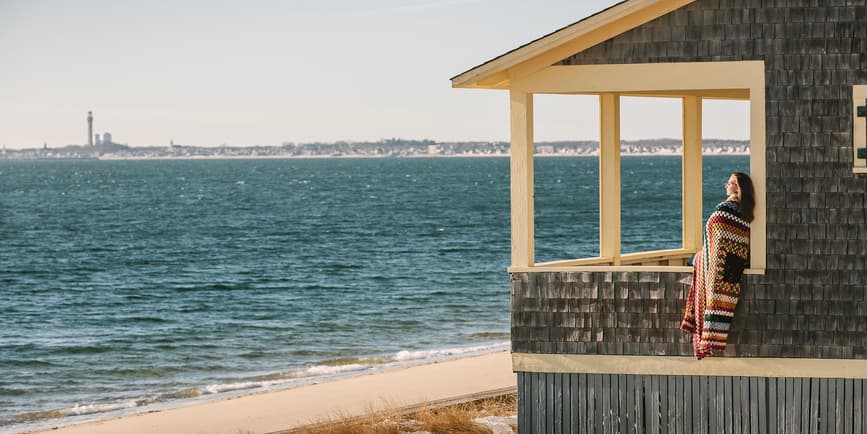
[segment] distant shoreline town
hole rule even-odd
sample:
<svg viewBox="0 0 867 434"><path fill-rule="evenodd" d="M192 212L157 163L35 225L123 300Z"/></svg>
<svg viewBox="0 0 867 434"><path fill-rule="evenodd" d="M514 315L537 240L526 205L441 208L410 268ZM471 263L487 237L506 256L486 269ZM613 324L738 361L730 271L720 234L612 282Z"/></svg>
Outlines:
<svg viewBox="0 0 867 434"><path fill-rule="evenodd" d="M214 147L188 146L172 143L166 146L150 146L134 147L108 141L91 145L72 145L55 148L48 147L25 149L0 149L0 160L65 159L115 160L130 159L196 159L219 158L378 158L411 157L504 157L509 155L509 142L470 141L466 142L437 142L428 140L387 139L375 142L292 143L288 142L272 146L220 146ZM599 146L598 141L553 141L535 143L535 154L539 156L598 156ZM622 155L682 155L682 141L675 139L650 139L648 140L622 141L621 150ZM737 155L749 153L749 141L716 139L704 139L702 146L704 155Z"/></svg>

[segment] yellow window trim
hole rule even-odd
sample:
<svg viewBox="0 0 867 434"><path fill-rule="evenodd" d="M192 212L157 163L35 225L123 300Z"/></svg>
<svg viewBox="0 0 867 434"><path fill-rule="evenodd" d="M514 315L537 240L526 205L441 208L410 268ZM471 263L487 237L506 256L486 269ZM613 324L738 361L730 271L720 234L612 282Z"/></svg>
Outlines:
<svg viewBox="0 0 867 434"><path fill-rule="evenodd" d="M538 264L534 261L532 148L533 138L533 95L537 93L600 95L600 181L600 191L609 192L600 198L600 215L619 215L620 205L619 180L619 114L619 96L629 94L679 96L684 97L684 145L700 146L700 98L724 97L735 99L746 97L750 106L750 171L756 192L755 218L751 226L751 268L746 274L763 274L766 264L766 171L765 82L763 61L742 61L738 62L697 62L603 65L554 65L511 81L511 108L512 258L511 271L554 271L558 269L573 271L680 271L689 267L665 265L645 266L622 264L630 255L620 255L620 219L600 220L600 257ZM684 212L684 241L686 250L696 250L696 212ZM700 193L685 188L683 197L700 198ZM684 156L685 164L696 165L700 159ZM699 176L692 172L687 176Z"/></svg>
<svg viewBox="0 0 867 434"><path fill-rule="evenodd" d="M853 117L853 173L867 173L867 161L857 158L857 149L867 146L867 125L865 125L865 120L857 115L858 107L864 105L867 98L867 85L852 85L853 101L852 111Z"/></svg>
<svg viewBox="0 0 867 434"><path fill-rule="evenodd" d="M581 265L579 266L543 266L521 267L508 267L507 272L512 273L535 273L564 272L568 273L591 272L644 272L667 273L676 273L693 272L693 266L654 266L632 265L611 266L599 265ZM744 275L765 275L765 269L750 268L744 270Z"/></svg>

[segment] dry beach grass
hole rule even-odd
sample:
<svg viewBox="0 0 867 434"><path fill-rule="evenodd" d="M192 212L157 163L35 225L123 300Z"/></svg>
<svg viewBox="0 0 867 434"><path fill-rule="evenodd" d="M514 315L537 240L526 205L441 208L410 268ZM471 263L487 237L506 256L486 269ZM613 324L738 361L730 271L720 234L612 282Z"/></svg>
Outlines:
<svg viewBox="0 0 867 434"><path fill-rule="evenodd" d="M476 419L491 416L511 416L517 414L517 399L515 393L439 407L421 406L406 410L394 408L385 410L370 410L366 415L358 417L343 417L339 415L289 432L311 434L394 434L424 432L435 434L444 433L456 433L487 434L493 432L488 428L473 421Z"/></svg>

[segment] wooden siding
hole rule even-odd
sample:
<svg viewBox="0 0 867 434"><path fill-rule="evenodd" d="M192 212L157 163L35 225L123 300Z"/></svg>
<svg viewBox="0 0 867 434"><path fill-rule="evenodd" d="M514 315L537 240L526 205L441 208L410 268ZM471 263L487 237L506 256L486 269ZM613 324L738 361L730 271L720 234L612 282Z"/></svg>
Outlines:
<svg viewBox="0 0 867 434"><path fill-rule="evenodd" d="M699 0L558 62L567 65L763 60L766 68L766 100L767 204L767 228L767 263L765 277L746 276L754 301L774 306L776 315L784 315L799 302L825 301L808 315L829 315L827 322L846 312L826 309L830 303L845 304L863 302L867 297L867 176L852 173L852 85L867 83L867 0L804 1L800 0ZM822 345L837 338L831 335L803 337L807 345ZM855 357L866 357L861 347ZM822 327L822 331L833 332L833 327Z"/></svg>
<svg viewBox="0 0 867 434"><path fill-rule="evenodd" d="M805 432L867 434L867 381L848 379L680 376L524 373L520 371L517 375L518 391L518 431L522 433L597 433L601 434L628 433L706 433L742 433L747 434Z"/></svg>
<svg viewBox="0 0 867 434"><path fill-rule="evenodd" d="M516 353L634 355L692 355L691 335L683 332L679 328L692 273L626 272L548 272L544 273L512 273L511 290L511 348ZM792 290L779 296L756 290L756 281L768 276L746 276L725 355L744 357L789 357L831 359L867 359L867 300L840 292L832 296L819 285L813 292Z"/></svg>

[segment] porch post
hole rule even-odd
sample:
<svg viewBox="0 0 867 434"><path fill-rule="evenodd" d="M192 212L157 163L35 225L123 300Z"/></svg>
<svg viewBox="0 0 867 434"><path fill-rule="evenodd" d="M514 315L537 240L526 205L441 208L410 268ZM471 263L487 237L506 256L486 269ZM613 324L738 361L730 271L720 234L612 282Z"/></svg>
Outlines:
<svg viewBox="0 0 867 434"><path fill-rule="evenodd" d="M754 186L756 197L756 206L754 212L754 219L751 224L750 249L750 269L766 269L766 211L768 207L766 193L767 189L766 182L766 149L765 136L766 132L765 99L765 86L756 83L750 90L750 175ZM755 82L764 83L764 74ZM761 74L765 73L762 68Z"/></svg>
<svg viewBox="0 0 867 434"><path fill-rule="evenodd" d="M533 94L510 90L510 113L511 135L510 157L511 213L511 243L512 267L528 267L535 265L534 254L534 197L533 187L534 183L533 164Z"/></svg>
<svg viewBox="0 0 867 434"><path fill-rule="evenodd" d="M600 257L613 258L613 265L620 265L621 206L620 201L620 102L618 94L610 93L602 93L600 97L600 140L599 167L600 197L599 201L600 217Z"/></svg>
<svg viewBox="0 0 867 434"><path fill-rule="evenodd" d="M682 216L683 220L682 231L683 249L698 251L702 245L702 101L700 97L689 96L682 98L683 128L682 183Z"/></svg>

